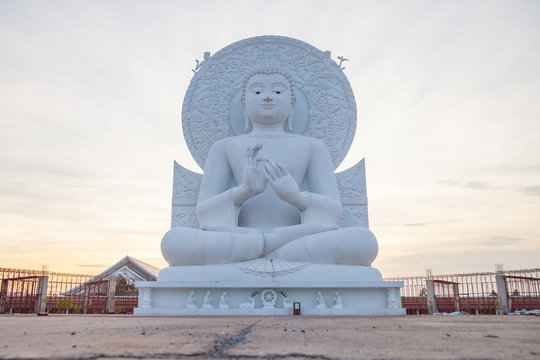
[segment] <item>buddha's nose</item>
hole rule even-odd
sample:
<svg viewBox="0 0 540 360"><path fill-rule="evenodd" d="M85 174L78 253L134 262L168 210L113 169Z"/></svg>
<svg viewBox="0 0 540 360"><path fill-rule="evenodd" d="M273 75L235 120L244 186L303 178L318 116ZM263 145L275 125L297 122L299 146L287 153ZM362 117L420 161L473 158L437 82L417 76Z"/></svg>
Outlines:
<svg viewBox="0 0 540 360"><path fill-rule="evenodd" d="M266 102L270 102L273 100L269 97L266 98L262 100Z"/></svg>

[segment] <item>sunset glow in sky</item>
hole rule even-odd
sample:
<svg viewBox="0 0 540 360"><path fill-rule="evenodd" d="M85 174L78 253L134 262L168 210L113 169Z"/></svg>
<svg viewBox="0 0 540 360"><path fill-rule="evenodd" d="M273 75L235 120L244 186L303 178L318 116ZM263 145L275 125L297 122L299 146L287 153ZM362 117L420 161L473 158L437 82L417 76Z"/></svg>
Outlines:
<svg viewBox="0 0 540 360"><path fill-rule="evenodd" d="M427 267L438 273L493 271L497 263L509 269L540 268L540 1L45 1L4 1L0 3L0 267L39 269L45 263L53 271L98 274L127 254L158 267L167 266L160 253L160 240L170 226L173 160L192 170L200 172L185 145L181 128L181 105L196 63L206 50L214 53L237 40L262 35L280 35L295 38L349 59L344 69L355 95L358 115L355 139L341 171L366 158L370 227L379 240L379 255L373 264L386 276L424 274Z"/></svg>

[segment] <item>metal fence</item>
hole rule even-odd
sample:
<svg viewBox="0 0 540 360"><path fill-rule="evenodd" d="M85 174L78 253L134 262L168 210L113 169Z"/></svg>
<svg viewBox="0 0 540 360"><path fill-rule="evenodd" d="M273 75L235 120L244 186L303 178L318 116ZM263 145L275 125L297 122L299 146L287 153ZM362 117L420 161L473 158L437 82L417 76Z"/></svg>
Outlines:
<svg viewBox="0 0 540 360"><path fill-rule="evenodd" d="M32 313L36 312L63 313L83 313L87 314L106 313L133 313L133 309L137 306L138 296L137 289L132 285L126 283L125 279L116 279L100 278L92 275L80 274L59 273L46 271L0 268L1 289L0 294L0 312L7 313Z"/></svg>
<svg viewBox="0 0 540 360"><path fill-rule="evenodd" d="M409 314L424 314L436 312L451 312L458 311L474 314L491 314L511 312L523 309L540 309L540 268L532 269L460 274L435 275L387 278L388 281L404 281L404 287L401 294L402 304ZM0 313L31 313L45 311L51 313L83 313L87 314L104 313L132 313L138 302L138 293L134 285L121 278L112 279L83 274L74 274L50 272L46 270L29 270L0 268L1 289L0 294Z"/></svg>
<svg viewBox="0 0 540 360"><path fill-rule="evenodd" d="M509 301L509 305L513 312L522 309L540 309L540 269L528 269L526 270L513 270L504 272Z"/></svg>
<svg viewBox="0 0 540 360"><path fill-rule="evenodd" d="M493 272L435 275L428 272L428 276L398 277L384 279L391 281L404 281L402 292L402 306L406 309L408 314L426 314L432 312L453 312L458 311L473 314L496 314L500 312L514 312L523 309L540 309L540 269L527 269L523 270L512 270ZM498 288L496 279L497 275L501 277L504 285L502 289ZM501 298L508 301L508 309L504 309L499 303ZM430 310L430 296L434 303L433 309Z"/></svg>

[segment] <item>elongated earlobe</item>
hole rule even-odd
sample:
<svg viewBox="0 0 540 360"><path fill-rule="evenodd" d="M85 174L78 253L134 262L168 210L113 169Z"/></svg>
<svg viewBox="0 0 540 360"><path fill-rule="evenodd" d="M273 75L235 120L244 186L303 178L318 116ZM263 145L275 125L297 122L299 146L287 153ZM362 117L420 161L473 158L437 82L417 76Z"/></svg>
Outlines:
<svg viewBox="0 0 540 360"><path fill-rule="evenodd" d="M251 122L248 116L244 110L244 121L245 119L244 133L247 133L250 127Z"/></svg>
<svg viewBox="0 0 540 360"><path fill-rule="evenodd" d="M285 130L291 133L293 132L292 129L293 120L293 116L295 108L294 107L294 103L293 106L289 115L286 122L286 126Z"/></svg>

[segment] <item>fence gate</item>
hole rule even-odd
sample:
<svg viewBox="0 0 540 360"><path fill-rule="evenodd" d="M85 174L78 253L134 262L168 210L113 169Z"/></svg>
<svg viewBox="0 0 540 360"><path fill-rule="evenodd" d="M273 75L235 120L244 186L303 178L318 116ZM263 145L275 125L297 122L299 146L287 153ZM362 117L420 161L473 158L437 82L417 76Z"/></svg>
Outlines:
<svg viewBox="0 0 540 360"><path fill-rule="evenodd" d="M540 278L521 276L505 275L510 311L512 312L524 309L529 310L540 309Z"/></svg>
<svg viewBox="0 0 540 360"><path fill-rule="evenodd" d="M459 290L459 283L450 281L440 280L433 280L435 300L438 312L445 312L449 313L453 312L460 311Z"/></svg>
<svg viewBox="0 0 540 360"><path fill-rule="evenodd" d="M94 314L105 313L107 309L108 296L109 284L109 280L104 279L90 282L83 284L84 290L83 313L88 314Z"/></svg>
<svg viewBox="0 0 540 360"><path fill-rule="evenodd" d="M115 295L115 300L114 313L133 314L133 309L138 306L138 291L134 284L126 282L126 279L118 279L116 284Z"/></svg>
<svg viewBox="0 0 540 360"><path fill-rule="evenodd" d="M0 292L0 312L5 313L32 313L36 311L36 305L38 298L38 294L39 276L28 276L26 277L22 277L3 279L2 282Z"/></svg>

